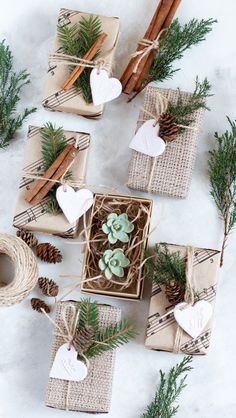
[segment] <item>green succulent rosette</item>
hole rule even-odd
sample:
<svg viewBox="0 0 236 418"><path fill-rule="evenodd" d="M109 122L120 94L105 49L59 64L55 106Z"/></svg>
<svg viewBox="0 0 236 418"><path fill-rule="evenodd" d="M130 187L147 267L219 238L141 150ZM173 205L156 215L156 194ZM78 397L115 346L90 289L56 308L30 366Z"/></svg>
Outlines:
<svg viewBox="0 0 236 418"><path fill-rule="evenodd" d="M119 248L112 250L109 249L105 251L101 259L99 260L98 265L101 271L104 272L106 278L109 280L111 279L113 275L121 278L124 277L124 268L128 266L130 263L129 259L125 256L123 250Z"/></svg>
<svg viewBox="0 0 236 418"><path fill-rule="evenodd" d="M134 227L134 225L130 222L129 222L127 214L125 213L118 215L115 213L110 213L107 218L107 222L102 225L102 229L104 233L108 235L108 239L111 244L115 244L118 241L125 243L127 243L129 239L128 234L133 231Z"/></svg>

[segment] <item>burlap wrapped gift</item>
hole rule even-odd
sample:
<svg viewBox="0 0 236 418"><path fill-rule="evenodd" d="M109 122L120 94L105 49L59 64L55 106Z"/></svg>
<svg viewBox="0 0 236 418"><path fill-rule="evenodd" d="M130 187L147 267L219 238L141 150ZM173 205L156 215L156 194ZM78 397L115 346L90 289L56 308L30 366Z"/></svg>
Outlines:
<svg viewBox="0 0 236 418"><path fill-rule="evenodd" d="M66 65L60 61L56 62L49 59L49 66L47 79L43 99L43 106L49 110L73 113L88 117L98 117L102 115L104 109L104 105L94 106L93 103L86 103L76 87L72 86L68 91L64 91L62 87L64 83L68 78L70 74L69 65ZM119 33L119 19L116 17L109 17L99 16L102 24L102 31L108 35L104 43L101 48L99 58L104 58L104 63L111 67L113 62ZM78 24L82 17L89 17L90 14L63 8L60 10L58 22L59 25L71 25ZM60 44L58 34L56 34L53 50L53 52L60 52Z"/></svg>
<svg viewBox="0 0 236 418"><path fill-rule="evenodd" d="M39 174L43 174L42 165L41 136L40 132L41 128L33 126L29 126L25 155L25 160L22 177L19 186L18 196L13 224L15 227L31 231L36 231L66 237L73 237L76 235L78 227L78 222L71 224L68 222L63 213L56 215L52 215L47 212L48 204L50 200L50 197L46 197L38 204L33 206L25 200L26 195L36 182L30 177L30 173ZM73 179L77 182L83 184L85 179L86 167L88 152L88 148L87 148L79 152L70 170L71 170ZM78 143L82 143L89 147L90 139L90 135L87 133L68 131L63 131L67 142L73 144L78 140Z"/></svg>
<svg viewBox="0 0 236 418"><path fill-rule="evenodd" d="M166 297L165 292L158 284L153 284L152 293L150 303L145 345L147 348L161 351L178 352L193 355L202 355L207 354L209 348L213 317L209 320L205 328L197 338L193 339L179 327L174 317L173 308L168 301ZM217 271L219 267L220 259L220 252L216 250L199 248L195 248L193 253L192 262L192 285L195 303L199 300L205 300L211 303L214 308L215 303L217 282ZM175 245L168 245L168 250L172 252L180 252L181 255L186 256L188 247ZM177 333L179 334L177 339Z"/></svg>
<svg viewBox="0 0 236 418"><path fill-rule="evenodd" d="M112 386L115 357L115 350L111 350L89 360L90 365L87 377L82 382L76 382L57 379L53 378L49 378L46 397L46 406L66 410L96 413L105 413L109 412L111 400ZM120 320L121 314L121 309L107 305L98 305L100 318L100 327L104 327ZM56 316L55 322L65 334L66 328L64 321L64 311L69 304L75 305L76 302L66 301L68 302L62 302L57 305ZM59 336L56 329L55 330L52 346L52 364L57 351L61 345L65 343L63 337ZM68 309L67 308L66 313L66 318L69 322Z"/></svg>
<svg viewBox="0 0 236 418"><path fill-rule="evenodd" d="M147 192L171 196L181 198L185 198L188 193L191 181L196 155L197 147L197 143L203 118L204 110L200 109L193 113L194 124L190 125L191 129L185 129L183 133L179 134L176 140L167 144L165 151L162 155L155 157L151 157L133 150L129 166L129 171L127 184L129 188ZM171 103L176 103L179 95L178 90L160 89L148 86L145 93L143 109L140 113L137 129L141 126L143 122L152 118L148 112L155 115L156 109L156 103L164 96ZM183 103L187 102L192 93L181 92Z"/></svg>

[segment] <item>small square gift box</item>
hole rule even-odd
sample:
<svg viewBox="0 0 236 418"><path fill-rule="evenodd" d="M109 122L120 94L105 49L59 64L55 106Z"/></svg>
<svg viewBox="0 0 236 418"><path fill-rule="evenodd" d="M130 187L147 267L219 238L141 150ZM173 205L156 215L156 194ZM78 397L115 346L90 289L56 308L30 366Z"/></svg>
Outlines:
<svg viewBox="0 0 236 418"><path fill-rule="evenodd" d="M121 92L122 88L119 80L110 77L119 34L119 19L115 17L96 16L91 14L62 8L60 11L58 20L57 31L52 54L50 53L48 73L43 99L43 106L49 110L73 113L92 118L101 116L103 112L105 103L117 97Z"/></svg>
<svg viewBox="0 0 236 418"><path fill-rule="evenodd" d="M52 352L52 358L46 397L46 406L65 410L95 413L108 413L110 408L116 347L127 342L136 335L136 331L131 322L126 320L120 320L121 312L119 308L106 305L99 305L88 300L83 300L79 302L69 301L57 303Z"/></svg>
<svg viewBox="0 0 236 418"><path fill-rule="evenodd" d="M29 126L25 155L25 161L19 188L18 196L13 224L17 228L24 229L28 231L36 231L71 238L75 236L79 225L78 221L69 222L60 209L56 197L56 191L63 176L68 180L75 182L77 188L84 183L90 137L88 133L69 131L65 131L61 128L55 128L50 122L43 127ZM52 143L55 134L56 136L56 145ZM49 168L46 171L45 162Z"/></svg>
<svg viewBox="0 0 236 418"><path fill-rule="evenodd" d="M178 90L162 89L151 87L147 87L145 94L143 108L140 113L136 134L130 144L132 151L132 155L130 161L127 186L132 189L158 194L182 198L187 196L190 186L196 156L197 144L198 139L203 117L205 105L205 97L201 102L200 107L187 117L188 126L182 125L176 123L176 117L180 118L178 114L179 108L186 110L184 106L188 104L191 99L195 100L196 95ZM201 85L197 80L196 89L198 95L198 90ZM205 79L204 83L208 83Z"/></svg>
<svg viewBox="0 0 236 418"><path fill-rule="evenodd" d="M87 233L87 241L84 258L81 291L85 293L90 293L132 300L138 300L142 298L143 288L143 267L144 253L147 243L149 231L152 208L152 200L131 196L127 196L96 193L89 221Z"/></svg>
<svg viewBox="0 0 236 418"><path fill-rule="evenodd" d="M220 252L217 250L172 245L160 244L155 247L155 255L151 256L147 261L147 275L152 278L153 282L149 311L145 345L149 349L179 353L185 353L191 355L202 355L207 354L209 348L211 335L213 310L216 296L217 275L220 259Z"/></svg>

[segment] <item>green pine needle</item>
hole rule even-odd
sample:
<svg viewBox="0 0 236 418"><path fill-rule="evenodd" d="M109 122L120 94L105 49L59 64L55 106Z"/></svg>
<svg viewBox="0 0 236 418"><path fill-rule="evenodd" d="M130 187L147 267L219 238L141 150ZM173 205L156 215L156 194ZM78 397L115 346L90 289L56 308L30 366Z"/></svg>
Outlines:
<svg viewBox="0 0 236 418"><path fill-rule="evenodd" d="M79 315L78 324L78 328L82 328L86 325L90 325L95 329L93 330L97 333L99 329L99 313L98 306L96 302L91 302L90 299L83 299L79 304L78 309L80 310Z"/></svg>
<svg viewBox="0 0 236 418"><path fill-rule="evenodd" d="M45 171L53 164L56 159L65 148L67 144L64 134L63 128L61 127L56 128L51 122L47 122L41 130L41 138L43 162L43 166Z"/></svg>
<svg viewBox="0 0 236 418"><path fill-rule="evenodd" d="M0 148L4 148L8 146L10 142L14 137L17 131L22 125L25 119L32 113L36 111L35 107L30 109L26 108L21 115L16 115L17 105L20 99L20 94L23 87L30 83L29 74L24 70L16 73L13 68L13 56L9 48L5 43L4 39L0 44Z"/></svg>
<svg viewBox="0 0 236 418"><path fill-rule="evenodd" d="M179 408L178 404L176 407L175 403L182 391L186 386L187 373L193 369L190 365L192 361L192 356L186 356L181 362L171 369L168 375L167 375L160 370L160 383L158 388L155 394L154 399L151 403L147 408L146 413L145 411L141 418L171 418L175 416Z"/></svg>
<svg viewBox="0 0 236 418"><path fill-rule="evenodd" d="M74 56L82 58L90 48L96 41L102 33L102 28L100 18L97 16L90 16L87 18L83 17L78 25L69 26L71 25L58 26L58 30L59 38L63 53ZM82 95L84 99L87 103L92 103L92 98L90 84L90 74L92 69L86 68L74 84ZM94 58L95 59L98 57L100 52L98 51ZM74 68L70 69L73 70Z"/></svg>

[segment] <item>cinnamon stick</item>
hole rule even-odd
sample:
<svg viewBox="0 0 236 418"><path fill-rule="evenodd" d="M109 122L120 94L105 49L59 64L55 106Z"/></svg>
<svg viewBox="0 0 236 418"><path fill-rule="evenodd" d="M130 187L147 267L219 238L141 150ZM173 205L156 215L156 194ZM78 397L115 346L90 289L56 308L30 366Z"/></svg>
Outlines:
<svg viewBox="0 0 236 418"><path fill-rule="evenodd" d="M105 40L108 35L106 33L102 33L97 40L87 52L82 59L87 60L92 60L98 51L99 51ZM85 69L86 67L79 65L75 67L75 68L70 75L68 79L64 82L63 86L63 90L67 91L68 90L70 89L75 82Z"/></svg>

